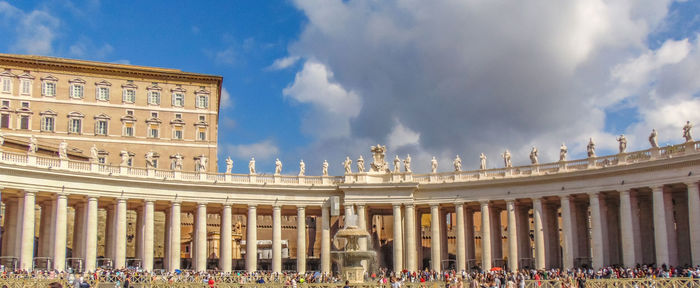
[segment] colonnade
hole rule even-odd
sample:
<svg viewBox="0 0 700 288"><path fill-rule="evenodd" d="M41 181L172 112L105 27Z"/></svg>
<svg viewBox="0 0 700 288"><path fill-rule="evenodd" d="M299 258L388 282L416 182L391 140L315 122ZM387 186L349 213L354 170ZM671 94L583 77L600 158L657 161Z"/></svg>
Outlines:
<svg viewBox="0 0 700 288"><path fill-rule="evenodd" d="M390 206L393 217L393 270L424 270L422 238L430 238L429 268L436 271L444 270L443 260L448 260L448 243L446 237L446 214L454 213L456 221L450 225L455 228L454 257L456 270L468 270L475 264L486 270L499 266L513 270L526 267L539 269L580 267L585 264L598 268L610 265L633 266L637 264L700 265L700 202L698 181L645 187L631 187L617 191L594 191L558 194L528 198L513 197L504 199L458 200L447 203L390 203L382 204L346 203L345 212L358 214L358 227L367 230L368 210L376 206ZM157 211L166 212L164 268L171 271L181 268L181 214L188 211L194 213L192 261L194 270L203 271L207 269L207 215L213 213L220 214L219 269L224 272L232 271L232 203L188 203L118 198L82 197L65 193L51 194L23 189L1 199L5 205L2 256L16 258L20 269L32 269L36 257L50 257L54 269L63 270L77 258L85 271L94 271L99 265L97 256L98 238L98 208L107 209L105 257L111 259L114 269L127 267L127 212L130 207L137 213L136 254L144 270L151 271L154 266L154 216ZM235 208L247 210L245 268L249 271L258 270L257 244L258 238L258 205L272 210L272 272L282 272L282 205L237 204ZM301 243L296 251L297 271L306 273L307 245L308 241L306 224L308 205L291 205L297 213L297 243ZM320 207L321 228L320 271L331 271L331 214L327 203ZM66 258L69 204L75 209L72 257ZM34 254L35 205L41 206L38 246ZM420 216L424 213L430 213L430 235L421 234ZM369 249L367 239L359 242L361 250ZM480 214L480 223L475 223L475 214Z"/></svg>

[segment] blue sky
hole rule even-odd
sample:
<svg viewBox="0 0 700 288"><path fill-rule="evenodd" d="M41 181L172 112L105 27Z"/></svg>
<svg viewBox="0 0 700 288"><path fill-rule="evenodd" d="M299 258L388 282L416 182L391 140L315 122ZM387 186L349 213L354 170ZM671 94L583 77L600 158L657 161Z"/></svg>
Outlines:
<svg viewBox="0 0 700 288"><path fill-rule="evenodd" d="M0 52L33 54L181 69L185 71L222 75L227 99L220 113L219 139L220 169L229 154L235 161L234 172L245 172L249 156L255 156L260 171L272 172L276 156L285 163L284 173L296 174L299 160L304 159L309 174L319 174L322 161L328 159L333 174L342 173L341 163L347 154L354 160L361 154L368 160L370 145L387 144L390 158L412 154L414 170L427 172L432 155L439 158L441 171L449 171L452 158L459 153L467 169L478 168L478 154L484 152L489 158L489 167L502 167L499 155L505 148L512 151L514 164L525 164L530 147L537 146L544 161L557 159L559 145L565 141L572 157L583 157L588 137L594 137L602 154L614 152L616 135L625 133L633 149L648 148L646 138L652 127L658 129L661 144L680 142L680 128L686 119L700 124L700 41L700 1L645 0L610 3L603 1L437 1L428 6L425 1L317 0L271 1L92 1L51 0L47 1L0 1Z"/></svg>

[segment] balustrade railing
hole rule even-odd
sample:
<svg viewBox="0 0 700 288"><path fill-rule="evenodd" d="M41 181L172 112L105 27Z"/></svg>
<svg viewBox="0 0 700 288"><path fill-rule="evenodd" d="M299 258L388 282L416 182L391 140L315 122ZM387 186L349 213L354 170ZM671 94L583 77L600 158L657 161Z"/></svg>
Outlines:
<svg viewBox="0 0 700 288"><path fill-rule="evenodd" d="M379 174L367 173L354 173L343 176L310 176L276 175L262 174L258 175L215 173L204 173L187 171L150 169L109 165L69 159L61 159L55 156L41 155L30 155L23 153L0 151L0 162L5 163L32 166L44 168L57 168L75 171L125 176L148 177L186 181L206 181L226 183L278 184L291 185L332 185L347 182L396 182L437 183L446 183L475 181L516 177L524 177L598 169L618 165L624 165L680 156L700 151L700 141L697 141L626 153L566 161L520 166L505 168L424 174L400 173Z"/></svg>

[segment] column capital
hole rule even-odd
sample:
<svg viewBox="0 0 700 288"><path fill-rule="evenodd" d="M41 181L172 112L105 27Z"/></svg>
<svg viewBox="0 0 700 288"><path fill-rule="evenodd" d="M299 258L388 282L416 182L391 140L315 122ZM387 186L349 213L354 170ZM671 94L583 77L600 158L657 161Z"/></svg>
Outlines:
<svg viewBox="0 0 700 288"><path fill-rule="evenodd" d="M257 204L249 204L247 205L249 210L251 209L255 209L257 208Z"/></svg>
<svg viewBox="0 0 700 288"><path fill-rule="evenodd" d="M396 207L400 208L402 204L400 203L392 203L392 205L394 208L398 208Z"/></svg>
<svg viewBox="0 0 700 288"><path fill-rule="evenodd" d="M429 204L432 209L434 207L439 208L440 206L440 204L438 203L433 203Z"/></svg>
<svg viewBox="0 0 700 288"><path fill-rule="evenodd" d="M620 196L629 196L631 192L631 189L623 189L619 191Z"/></svg>
<svg viewBox="0 0 700 288"><path fill-rule="evenodd" d="M355 204L355 205L357 209L362 209L360 208L364 209L366 206L366 204Z"/></svg>
<svg viewBox="0 0 700 288"><path fill-rule="evenodd" d="M406 203L403 205L407 208L415 208L415 204L413 203Z"/></svg>
<svg viewBox="0 0 700 288"><path fill-rule="evenodd" d="M455 203L455 208L459 209L461 207L463 208L465 203L460 201L461 202L455 202L454 205Z"/></svg>
<svg viewBox="0 0 700 288"><path fill-rule="evenodd" d="M488 200L480 200L478 201L482 207L485 206L489 206L487 205L491 202Z"/></svg>
<svg viewBox="0 0 700 288"><path fill-rule="evenodd" d="M208 204L208 202L197 202L197 206L200 207L205 207L205 209Z"/></svg>
<svg viewBox="0 0 700 288"><path fill-rule="evenodd" d="M684 183L688 188L693 187L698 188L698 183L700 183L696 180L692 181L689 181Z"/></svg>
<svg viewBox="0 0 700 288"><path fill-rule="evenodd" d="M181 206L181 201L171 201L170 204L171 202L171 206L179 206L177 207Z"/></svg>
<svg viewBox="0 0 700 288"><path fill-rule="evenodd" d="M573 195L567 194L565 195L561 195L559 196L560 200L564 201L567 200L571 200L572 196Z"/></svg>
<svg viewBox="0 0 700 288"><path fill-rule="evenodd" d="M127 198L121 197L120 197L115 200L117 200L117 204L118 203L124 202L124 204L127 200Z"/></svg>
<svg viewBox="0 0 700 288"><path fill-rule="evenodd" d="M281 210L282 205L275 203L277 204L273 204L272 207L273 210Z"/></svg>
<svg viewBox="0 0 700 288"><path fill-rule="evenodd" d="M505 200L508 205L510 203L515 204L516 199L514 198L506 198Z"/></svg>
<svg viewBox="0 0 700 288"><path fill-rule="evenodd" d="M598 197L600 196L600 192L598 191L594 191L596 192L589 192L587 193L591 199L592 198Z"/></svg>
<svg viewBox="0 0 700 288"><path fill-rule="evenodd" d="M304 211L306 207L305 205L297 205L296 208L297 206L297 211Z"/></svg>
<svg viewBox="0 0 700 288"><path fill-rule="evenodd" d="M143 200L144 204L150 204L148 203L153 204L155 203L155 200L149 199L145 199Z"/></svg>
<svg viewBox="0 0 700 288"><path fill-rule="evenodd" d="M62 193L57 193L56 196L57 199L67 199L68 195L69 194L65 193L61 192Z"/></svg>
<svg viewBox="0 0 700 288"><path fill-rule="evenodd" d="M25 195L30 194L36 195L34 194L38 193L38 190L23 190L23 192Z"/></svg>
<svg viewBox="0 0 700 288"><path fill-rule="evenodd" d="M86 199L89 201L87 202L98 201L98 197L92 196L90 196Z"/></svg>

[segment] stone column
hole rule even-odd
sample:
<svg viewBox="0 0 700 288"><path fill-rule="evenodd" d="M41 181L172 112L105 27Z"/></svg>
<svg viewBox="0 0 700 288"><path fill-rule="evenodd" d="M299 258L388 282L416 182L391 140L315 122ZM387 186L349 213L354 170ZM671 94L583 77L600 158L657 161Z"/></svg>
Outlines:
<svg viewBox="0 0 700 288"><path fill-rule="evenodd" d="M489 201L480 201L481 207L481 215L482 225L481 229L482 251L482 268L484 271L488 271L492 268L491 241L491 229L490 220L489 205Z"/></svg>
<svg viewBox="0 0 700 288"><path fill-rule="evenodd" d="M357 204L356 206L357 220L357 224L358 228L364 231L367 231L366 208L364 204ZM362 237L358 241L360 251L367 251L368 243L367 244L368 238ZM367 260L362 260L362 264L366 271L370 270L369 269Z"/></svg>
<svg viewBox="0 0 700 288"><path fill-rule="evenodd" d="M143 215L141 223L143 225L141 229L142 233L142 242L138 244L142 246L140 250L142 253L141 258L142 266L145 271L153 271L154 245L154 237L155 224L154 220L155 216L154 205L154 200L145 200L142 215Z"/></svg>
<svg viewBox="0 0 700 288"><path fill-rule="evenodd" d="M115 210L116 225L114 226L115 232L115 251L114 268L118 269L122 269L126 267L126 263L127 225L127 204L126 199L117 199Z"/></svg>
<svg viewBox="0 0 700 288"><path fill-rule="evenodd" d="M418 271L417 257L416 236L416 225L415 204L406 204L405 207L405 223L404 221L406 252L406 268L410 271Z"/></svg>
<svg viewBox="0 0 700 288"><path fill-rule="evenodd" d="M231 204L226 203L223 207L221 214L220 231L220 246L219 265L222 272L226 273L230 273L232 269L232 209Z"/></svg>
<svg viewBox="0 0 700 288"><path fill-rule="evenodd" d="M281 206L277 205L273 205L272 210L272 268L272 272L277 273L281 273L282 259L281 229Z"/></svg>
<svg viewBox="0 0 700 288"><path fill-rule="evenodd" d="M474 216L474 210L467 207L465 215L466 219L465 218L466 242L466 258L468 262L476 260L475 237ZM471 269L475 263L467 263L467 269Z"/></svg>
<svg viewBox="0 0 700 288"><path fill-rule="evenodd" d="M403 271L403 252L404 254L403 245L403 235L401 227L402 227L401 204L394 204L393 208L393 263L394 271Z"/></svg>
<svg viewBox="0 0 700 288"><path fill-rule="evenodd" d="M563 269L569 269L574 268L574 240L573 227L571 203L572 200L570 195L566 195L561 197L560 196L561 208L563 243L563 257L562 255L563 263Z"/></svg>
<svg viewBox="0 0 700 288"><path fill-rule="evenodd" d="M94 197L88 197L86 216L85 241L85 245L84 246L85 250L84 254L85 262L85 271L95 271L96 267L97 247L98 214L98 198Z"/></svg>
<svg viewBox="0 0 700 288"><path fill-rule="evenodd" d="M666 226L666 209L664 201L664 186L654 186L652 190L654 233L656 257L656 262L659 266L663 264L669 265L670 260L669 257L668 229L672 228Z"/></svg>
<svg viewBox="0 0 700 288"><path fill-rule="evenodd" d="M508 266L510 271L514 272L518 271L518 245L517 228L515 208L515 200L513 199L506 200L507 208L506 206L507 214L508 242Z"/></svg>
<svg viewBox="0 0 700 288"><path fill-rule="evenodd" d="M144 237L144 216L145 202L141 207L137 207L135 211L136 213L136 219L134 235L136 240L134 245L135 251L135 257L141 260L141 267L144 268L144 246L143 248L145 242Z"/></svg>
<svg viewBox="0 0 700 288"><path fill-rule="evenodd" d="M306 271L306 225L305 206L297 206L297 272L303 275Z"/></svg>
<svg viewBox="0 0 700 288"><path fill-rule="evenodd" d="M170 219L169 223L170 225L169 229L170 249L169 248L170 253L169 258L170 264L169 268L170 272L180 269L181 259L181 203L177 202L174 202L171 204Z"/></svg>
<svg viewBox="0 0 700 288"><path fill-rule="evenodd" d="M457 268L457 272L466 271L466 261L465 226L464 219L465 221L464 210L464 203L455 203L456 219L456 252Z"/></svg>
<svg viewBox="0 0 700 288"><path fill-rule="evenodd" d="M19 260L19 268L25 270L32 270L34 246L35 210L35 191L25 191L24 194L21 236Z"/></svg>
<svg viewBox="0 0 700 288"><path fill-rule="evenodd" d="M72 248L72 257L77 258L83 258L83 262L85 260L84 257L85 248L84 250L85 240L86 214L87 214L86 207L86 203L77 203L74 207L74 224ZM84 269L84 262L83 264Z"/></svg>
<svg viewBox="0 0 700 288"><path fill-rule="evenodd" d="M55 200L53 222L54 220L53 239L52 247L54 265L54 269L60 271L65 271L66 251L67 229L67 196L64 194L58 194Z"/></svg>
<svg viewBox="0 0 700 288"><path fill-rule="evenodd" d="M322 221L321 244L321 273L331 273L330 253L331 249L330 224L330 207L326 204L321 207L322 211L322 216L321 214Z"/></svg>
<svg viewBox="0 0 700 288"><path fill-rule="evenodd" d="M441 270L441 265L440 228L440 221L439 204L431 204L431 242L430 240L431 248L431 267L433 271L440 272Z"/></svg>
<svg viewBox="0 0 700 288"><path fill-rule="evenodd" d="M206 271L207 257L208 259L207 248L207 203L198 203L196 218L196 228L195 226L196 241L195 246L196 256L195 271Z"/></svg>
<svg viewBox="0 0 700 288"><path fill-rule="evenodd" d="M690 221L689 222L689 229L692 265L695 266L700 265L700 221L697 220L700 219L700 194L697 182L686 182L688 193L688 213Z"/></svg>
<svg viewBox="0 0 700 288"><path fill-rule="evenodd" d="M636 264L635 246L634 235L634 230L632 217L633 217L631 205L631 190L625 190L620 192L620 224L623 265L626 267L634 267Z"/></svg>
<svg viewBox="0 0 700 288"><path fill-rule="evenodd" d="M55 208L54 207L55 201L46 201L40 204L39 203L41 210L40 215L38 247L37 253L37 257L51 257L52 253L51 250L53 245L50 243L55 240L53 240L53 231L54 222L52 219L54 212Z"/></svg>
<svg viewBox="0 0 700 288"><path fill-rule="evenodd" d="M534 213L533 217L534 225L535 251L535 268L539 270L541 269L545 269L545 242L544 238L543 215L543 204L541 198L534 198L533 201Z"/></svg>
<svg viewBox="0 0 700 288"><path fill-rule="evenodd" d="M114 260L115 256L115 243L116 239L115 234L116 229L115 228L115 206L110 206L105 209L106 210L105 229L105 241L104 256L109 259Z"/></svg>
<svg viewBox="0 0 700 288"><path fill-rule="evenodd" d="M604 261L605 257L604 241L602 225L601 204L600 197L599 193L589 193L591 216L591 230L592 254L592 265L594 269L600 269L605 265Z"/></svg>
<svg viewBox="0 0 700 288"><path fill-rule="evenodd" d="M15 199L6 199L5 202L6 205L4 219L4 223L2 238L2 256L19 256L16 246L16 235L21 235L20 228L22 227L18 227L18 219L21 218L19 214L19 202ZM14 267L9 267L10 269L14 269Z"/></svg>
<svg viewBox="0 0 700 288"><path fill-rule="evenodd" d="M249 204L248 208L247 225L246 230L247 234L246 243L246 271L251 272L257 271L257 216L256 205Z"/></svg>

